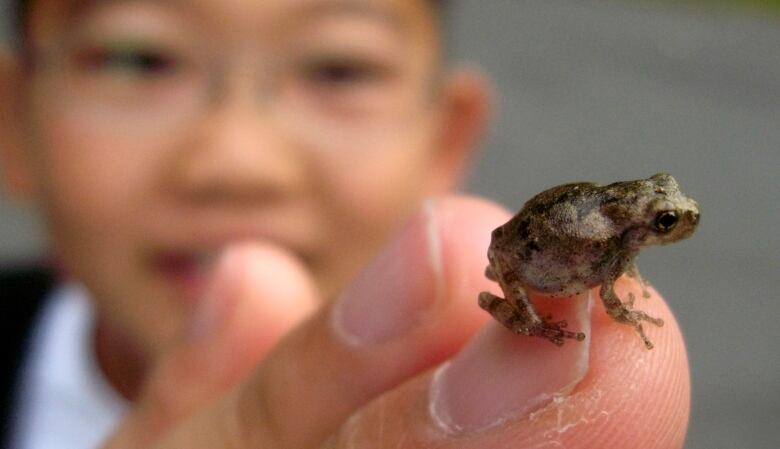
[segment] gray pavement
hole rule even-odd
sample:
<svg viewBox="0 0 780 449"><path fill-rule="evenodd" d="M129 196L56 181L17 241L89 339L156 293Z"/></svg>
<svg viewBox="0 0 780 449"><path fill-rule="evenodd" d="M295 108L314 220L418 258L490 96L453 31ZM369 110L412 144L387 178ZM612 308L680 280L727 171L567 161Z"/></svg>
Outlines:
<svg viewBox="0 0 780 449"><path fill-rule="evenodd" d="M497 82L499 110L497 125L468 185L470 190L494 198L517 209L528 196L548 186L575 180L609 181L649 176L658 171L670 171L703 206L700 230L691 240L669 247L648 250L638 261L642 271L669 300L685 332L692 366L693 406L687 449L780 448L780 371L779 330L780 248L778 235L780 155L780 17L765 17L752 13L677 6L655 2L615 2L584 0L503 0L490 3L461 1L453 15L455 52L484 66Z"/></svg>
<svg viewBox="0 0 780 449"><path fill-rule="evenodd" d="M575 180L609 181L645 177L659 171L671 172L702 205L702 224L693 239L673 246L650 250L638 260L643 273L669 300L686 335L692 367L693 407L687 449L780 449L780 301L778 176L780 165L780 18L742 11L714 10L703 6L683 7L672 2L572 0L459 0L450 15L453 59L478 62L494 79L497 86L498 120L466 188L516 209L532 194L552 185ZM0 260L18 259L37 252L42 245L31 213L0 202Z"/></svg>

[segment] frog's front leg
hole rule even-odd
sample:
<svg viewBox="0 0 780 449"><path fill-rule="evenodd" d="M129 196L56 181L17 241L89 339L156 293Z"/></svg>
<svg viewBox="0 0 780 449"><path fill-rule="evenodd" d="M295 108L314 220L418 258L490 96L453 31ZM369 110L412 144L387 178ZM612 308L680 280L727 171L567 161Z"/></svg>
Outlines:
<svg viewBox="0 0 780 449"><path fill-rule="evenodd" d="M642 290L642 294L643 298L650 298L651 295L648 289L649 284L641 275L635 261L632 261L626 270L626 274L630 277L636 279L640 285ZM630 292L629 301L629 306L632 307L634 302L634 295Z"/></svg>
<svg viewBox="0 0 780 449"><path fill-rule="evenodd" d="M642 321L646 321L660 327L664 324L663 320L648 315L642 311L634 310L630 307L634 300L629 299L629 306L624 305L614 291L614 285L615 279L609 279L600 287L600 294L607 311L612 318L619 322L631 325L633 326L642 339L647 349L652 349L653 345L644 332Z"/></svg>
<svg viewBox="0 0 780 449"><path fill-rule="evenodd" d="M516 289L515 300L514 304L504 298L499 297L488 292L481 292L479 296L479 306L488 312L500 323L514 332L525 335L542 337L559 346L563 345L565 337L582 341L585 337L584 333L564 330L567 325L566 321L550 322L543 320L539 317L524 290Z"/></svg>

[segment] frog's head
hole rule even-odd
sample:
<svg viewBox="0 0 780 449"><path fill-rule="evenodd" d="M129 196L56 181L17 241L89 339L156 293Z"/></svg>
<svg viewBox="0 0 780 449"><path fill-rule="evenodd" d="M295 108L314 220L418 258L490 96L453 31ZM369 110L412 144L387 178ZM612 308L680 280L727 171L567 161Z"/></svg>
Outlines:
<svg viewBox="0 0 780 449"><path fill-rule="evenodd" d="M680 191L678 184L672 176L661 172L644 181L644 211L644 226L647 232L644 239L644 245L661 245L671 243L688 237L693 233L699 221L699 207L697 202Z"/></svg>

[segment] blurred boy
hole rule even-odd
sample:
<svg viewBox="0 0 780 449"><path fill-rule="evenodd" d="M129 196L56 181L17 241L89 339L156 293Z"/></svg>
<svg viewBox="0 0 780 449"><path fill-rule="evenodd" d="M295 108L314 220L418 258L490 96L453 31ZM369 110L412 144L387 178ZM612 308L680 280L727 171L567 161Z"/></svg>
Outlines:
<svg viewBox="0 0 780 449"><path fill-rule="evenodd" d="M2 162L9 193L38 203L47 223L56 262L69 281L53 291L37 323L17 400L11 436L16 447L84 447L97 445L119 426L106 447L252 447L314 447L343 428L344 419L374 398L451 356L486 318L473 305L478 279L463 291L450 289L483 263L484 240L505 213L482 204L460 205L476 223L467 231L441 229L442 204L427 206L370 267L363 269L383 243L417 210L424 198L444 194L456 184L482 130L486 111L485 87L475 75L443 71L437 4L422 0L118 1L39 0L20 4L21 41L14 54L4 59L0 85ZM568 345L566 384L545 387L554 392L582 376L583 346ZM469 270L452 275L450 248L466 248ZM316 305L322 310L277 346L276 342ZM448 232L464 240L447 241Z"/></svg>

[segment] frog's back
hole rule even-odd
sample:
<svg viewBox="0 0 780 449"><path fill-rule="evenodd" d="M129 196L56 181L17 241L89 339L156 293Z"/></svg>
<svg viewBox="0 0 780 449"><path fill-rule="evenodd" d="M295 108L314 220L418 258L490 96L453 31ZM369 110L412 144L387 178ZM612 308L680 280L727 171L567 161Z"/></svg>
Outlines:
<svg viewBox="0 0 780 449"><path fill-rule="evenodd" d="M582 198L594 195L602 188L598 184L587 182L578 182L576 183L570 183L552 187L537 194L525 202L524 206L518 214L521 215L525 213L543 213L551 207L555 205L572 201L577 201Z"/></svg>
<svg viewBox="0 0 780 449"><path fill-rule="evenodd" d="M583 239L595 239L602 240L609 237L612 231L601 213L601 207L604 203L604 188L594 183L581 182L567 184L551 188L536 195L526 202L521 210L507 225L514 228L514 233L523 239L549 240L552 244L557 238L567 241Z"/></svg>
<svg viewBox="0 0 780 449"><path fill-rule="evenodd" d="M515 217L494 232L491 248L492 256L504 259L502 265L512 264L515 268L515 274L523 284L537 291L554 296L576 294L601 283L603 262L614 246L615 234L612 222L602 215L600 207L603 203L602 190L596 183L573 183L552 188L538 194L529 200Z"/></svg>

